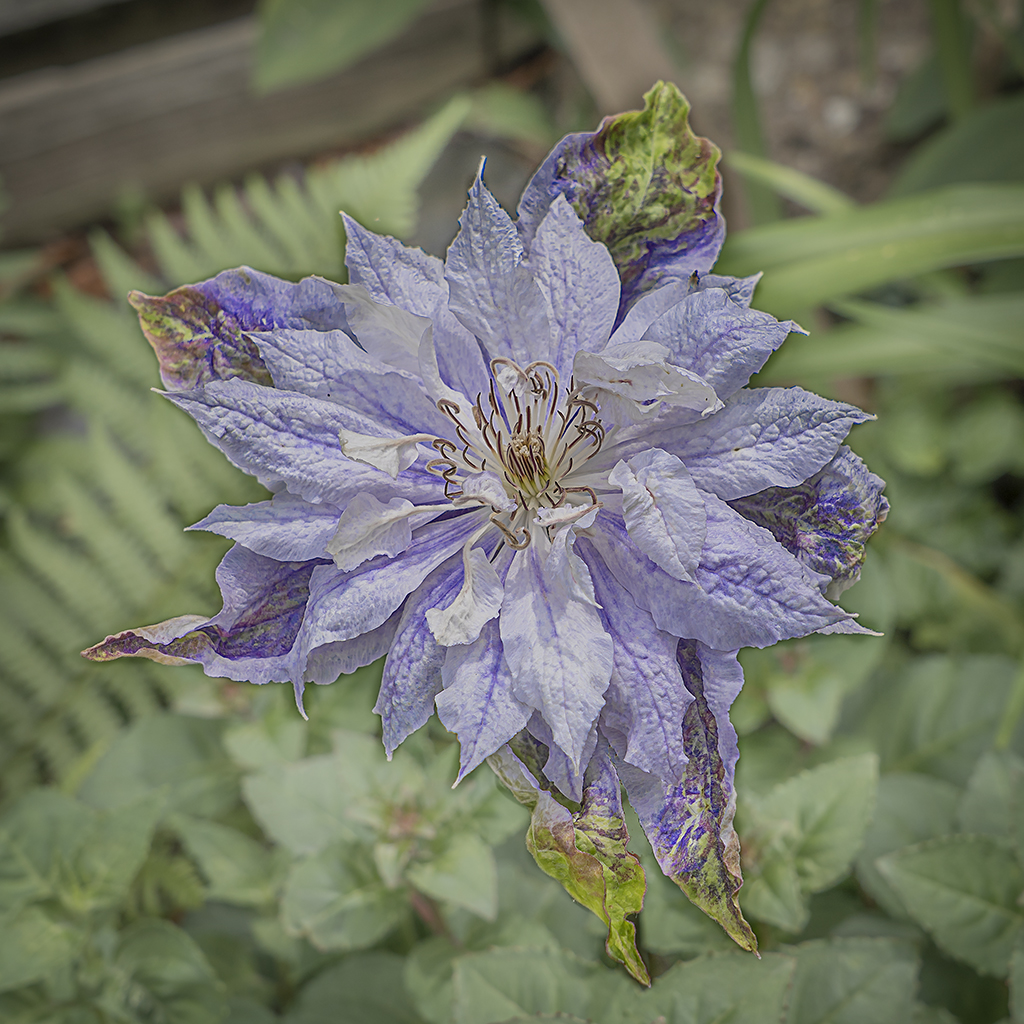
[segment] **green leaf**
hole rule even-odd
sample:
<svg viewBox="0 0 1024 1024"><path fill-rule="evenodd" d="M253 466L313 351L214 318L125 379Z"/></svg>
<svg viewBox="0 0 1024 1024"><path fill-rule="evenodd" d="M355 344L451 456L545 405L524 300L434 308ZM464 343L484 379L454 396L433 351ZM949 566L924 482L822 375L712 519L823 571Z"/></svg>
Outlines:
<svg viewBox="0 0 1024 1024"><path fill-rule="evenodd" d="M42 980L65 970L83 946L85 937L71 928L54 920L38 907L28 907L17 913L0 916L0 993Z"/></svg>
<svg viewBox="0 0 1024 1024"><path fill-rule="evenodd" d="M918 962L912 944L885 939L850 938L804 943L790 951L798 956L786 1024L905 1024L912 1017Z"/></svg>
<svg viewBox="0 0 1024 1024"><path fill-rule="evenodd" d="M992 102L934 135L914 150L890 188L889 195L895 197L960 182L1003 181L1020 181L1024 176L1024 96L1012 95Z"/></svg>
<svg viewBox="0 0 1024 1024"><path fill-rule="evenodd" d="M560 953L511 949L502 949L491 952L471 954L456 959L453 976L453 1021L457 1024L486 1024L539 1013L569 1013L588 1018L595 981L603 970L596 965L583 961L564 951ZM622 985L632 985L623 976L619 976Z"/></svg>
<svg viewBox="0 0 1024 1024"><path fill-rule="evenodd" d="M1003 258L1024 255L1024 186L1013 184L953 185L909 197L883 201L847 213L795 219L731 234L716 268L716 272L742 275L765 271L757 292L757 305L779 317L893 281L939 269Z"/></svg>
<svg viewBox="0 0 1024 1024"><path fill-rule="evenodd" d="M493 80L472 93L472 107L466 121L465 128L484 134L513 139L540 148L542 154L558 140L558 133L543 102L533 93L523 91L501 81Z"/></svg>
<svg viewBox="0 0 1024 1024"><path fill-rule="evenodd" d="M871 302L850 300L833 303L833 308L851 321L823 333L791 336L758 377L759 384L787 383L796 379L888 375L924 374L973 380L995 379L1024 374L1024 359L1019 341L1019 325L1024 314L1024 299L1017 293L990 295L975 295L902 309Z"/></svg>
<svg viewBox="0 0 1024 1024"><path fill-rule="evenodd" d="M274 899L277 887L277 867L279 860L263 844L235 829L221 824L179 814L172 817L168 823L181 838L189 855L196 861L209 886L207 895L209 899L246 905L266 904Z"/></svg>
<svg viewBox="0 0 1024 1024"><path fill-rule="evenodd" d="M906 909L875 866L877 858L904 847L953 832L960 791L950 783L924 775L895 773L881 776L879 783L876 808L872 821L865 834L863 847L857 859L856 868L858 880L866 891L889 915L898 919L906 918Z"/></svg>
<svg viewBox="0 0 1024 1024"><path fill-rule="evenodd" d="M421 1024L406 991L403 981L403 959L393 953L375 952L347 957L341 962L324 970L302 988L294 1006L283 1018L282 1024Z"/></svg>
<svg viewBox="0 0 1024 1024"><path fill-rule="evenodd" d="M1024 922L1017 900L1024 888L1024 875L1009 844L994 837L955 835L932 840L888 854L877 861L877 867L911 914L932 936L940 948L983 973L1006 976L1011 954Z"/></svg>
<svg viewBox="0 0 1024 1024"><path fill-rule="evenodd" d="M238 798L238 773L224 752L220 742L223 722L163 714L142 718L118 737L81 788L79 795L84 802L99 808L116 808L160 794L166 795L166 812L176 811L200 817L217 817L232 809Z"/></svg>
<svg viewBox="0 0 1024 1024"><path fill-rule="evenodd" d="M1009 751L987 751L980 758L969 780L958 809L959 831L998 836L1015 842L1024 817L1021 801L1024 796L1024 760Z"/></svg>
<svg viewBox="0 0 1024 1024"><path fill-rule="evenodd" d="M1013 1024L1022 1024L1024 1020L1024 947L1018 939L1014 947L1010 960L1008 981L1009 987L1010 1018Z"/></svg>
<svg viewBox="0 0 1024 1024"><path fill-rule="evenodd" d="M222 986L199 947L185 932L166 921L151 919L138 921L121 933L114 964L131 978L123 996L139 1019L165 1022L169 1024L219 1024L227 1010Z"/></svg>
<svg viewBox="0 0 1024 1024"><path fill-rule="evenodd" d="M306 855L318 852L334 841L350 842L370 838L366 828L349 815L352 802L368 793L369 782L366 769L383 758L379 740L371 736L352 733L347 741L348 757L342 759L335 755L322 755L275 767L244 779L243 788L246 802L268 835L296 855ZM360 771L359 760L367 767Z"/></svg>
<svg viewBox="0 0 1024 1024"><path fill-rule="evenodd" d="M542 790L527 797L536 800L527 837L527 847L542 870L559 881L570 895L597 915L609 928L606 950L610 956L622 963L636 980L649 985L649 975L636 947L635 926L628 918L642 910L646 878L638 857L627 850L629 836L623 816L619 780L607 757L595 757L585 773L582 808L573 814Z"/></svg>
<svg viewBox="0 0 1024 1024"><path fill-rule="evenodd" d="M604 1024L648 1024L659 1019L673 1024L716 1024L727 1021L731 1024L763 1024L768 1021L784 1021L787 991L793 981L796 962L792 956L769 952L759 961L748 955L729 953L703 956L687 962L678 963L657 978L649 991L634 994L632 1000L620 999L605 1015L597 1017Z"/></svg>
<svg viewBox="0 0 1024 1024"><path fill-rule="evenodd" d="M725 159L727 166L737 171L746 179L767 186L782 196L800 205L814 213L825 214L842 213L856 208L855 202L844 193L828 184L792 168L742 150L735 150L728 153Z"/></svg>
<svg viewBox="0 0 1024 1024"><path fill-rule="evenodd" d="M259 34L256 45L255 84L259 90L265 92L318 79L342 69L395 36L426 6L426 0L379 0L371 6L357 0L262 0L259 7Z"/></svg>
<svg viewBox="0 0 1024 1024"><path fill-rule="evenodd" d="M370 866L360 863L352 851L337 847L328 847L315 855L295 863L288 876L281 901L282 920L288 933L306 936L316 948L323 950L349 950L366 948L373 945L395 927L408 912L408 901L404 889L387 889Z"/></svg>
<svg viewBox="0 0 1024 1024"><path fill-rule="evenodd" d="M843 877L858 852L874 807L877 784L877 758L871 754L834 761L804 772L776 786L765 797L748 799L743 816L751 822L743 832L744 866L748 881L743 896L744 907L753 915L792 932L801 930L808 917L807 895L824 890Z"/></svg>
<svg viewBox="0 0 1024 1024"><path fill-rule="evenodd" d="M435 899L461 906L487 920L494 920L497 914L497 873L493 854L490 847L474 833L463 832L451 836L437 856L430 860L414 863L406 872L407 879L421 892Z"/></svg>
<svg viewBox="0 0 1024 1024"><path fill-rule="evenodd" d="M625 291L643 291L657 283L657 258L681 252L716 216L715 207L722 189L716 166L721 153L711 142L694 134L688 123L690 105L674 84L659 82L644 95L645 108L606 118L587 149L595 156L578 160L563 172L578 184L572 192L574 209L583 221L591 238L607 246L618 268Z"/></svg>

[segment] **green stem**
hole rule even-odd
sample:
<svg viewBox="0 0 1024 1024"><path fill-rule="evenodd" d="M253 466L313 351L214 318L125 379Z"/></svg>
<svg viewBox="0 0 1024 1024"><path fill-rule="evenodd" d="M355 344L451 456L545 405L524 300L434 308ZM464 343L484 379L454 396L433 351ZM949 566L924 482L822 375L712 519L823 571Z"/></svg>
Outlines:
<svg viewBox="0 0 1024 1024"><path fill-rule="evenodd" d="M951 118L957 120L968 114L973 107L975 99L969 48L969 33L958 0L929 0L930 4L932 28Z"/></svg>

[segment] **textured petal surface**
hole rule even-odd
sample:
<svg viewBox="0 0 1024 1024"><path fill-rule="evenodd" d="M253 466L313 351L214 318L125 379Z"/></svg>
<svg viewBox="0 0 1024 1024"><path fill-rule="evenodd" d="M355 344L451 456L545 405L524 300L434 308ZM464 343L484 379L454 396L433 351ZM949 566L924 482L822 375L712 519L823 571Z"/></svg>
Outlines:
<svg viewBox="0 0 1024 1024"><path fill-rule="evenodd" d="M587 559L604 625L614 642L614 663L601 720L602 733L623 760L666 781L677 780L683 765L682 725L684 712L692 697L684 686L676 658L677 638L657 628L650 614L639 607L622 587L600 557L590 547Z"/></svg>
<svg viewBox="0 0 1024 1024"><path fill-rule="evenodd" d="M535 359L548 359L551 353L551 331L541 290L523 262L524 252L512 221L483 184L479 175L469 193L469 202L460 220L460 230L449 250L446 263L446 276L450 289L449 307L469 331L477 337L492 357L510 358L524 366Z"/></svg>
<svg viewBox="0 0 1024 1024"><path fill-rule="evenodd" d="M164 297L152 297L133 291L128 299L139 314L142 327L159 360L162 381L169 390L187 390L218 379L240 378L269 385L271 378L257 350L247 336L248 332L282 328L323 330L344 329L347 325L344 310L327 281L309 277L295 285L247 267L226 271L207 281L177 289Z"/></svg>
<svg viewBox="0 0 1024 1024"><path fill-rule="evenodd" d="M445 380L454 388L471 395L487 389L487 368L483 353L476 339L458 320L448 307L449 294L442 261L416 248L407 247L393 238L374 234L343 214L347 235L346 262L351 283L365 287L375 301L389 303L413 314L431 319L441 348L440 367Z"/></svg>
<svg viewBox="0 0 1024 1024"><path fill-rule="evenodd" d="M572 549L574 528L571 524L559 528L549 545L539 532L528 548L517 553L507 577L500 623L505 655L513 675L515 696L540 712L551 728L556 742L579 771L584 745L603 704L603 695L610 680L613 656L612 641L601 623L587 566Z"/></svg>
<svg viewBox="0 0 1024 1024"><path fill-rule="evenodd" d="M619 457L628 457L635 451L654 446L668 450L683 460L698 487L729 501L775 486L797 486L830 461L852 426L872 416L844 403L830 401L796 387L742 390L733 395L722 410L700 421L674 426L655 424L645 436L616 447L623 450Z"/></svg>
<svg viewBox="0 0 1024 1024"><path fill-rule="evenodd" d="M714 387L720 398L725 399L747 384L751 375L761 369L767 359L793 331L803 331L791 321L780 322L768 314L749 309L733 301L724 289L698 290L670 308L647 329L642 338L664 345L669 351L669 361L698 373Z"/></svg>
<svg viewBox="0 0 1024 1024"><path fill-rule="evenodd" d="M706 493L707 533L695 584L676 580L656 566L633 543L620 516L606 510L588 536L616 578L640 606L650 612L660 628L680 637L697 639L714 648L730 650L745 646L764 647L795 636L802 636L851 616L825 600L819 587L828 581L806 569L765 530L743 519L725 503Z"/></svg>
<svg viewBox="0 0 1024 1024"><path fill-rule="evenodd" d="M286 488L309 501L326 501L344 506L351 497L364 490L371 490L382 500L401 495L417 503L434 501L444 494L440 479L415 466L396 481L383 472L344 457L338 438L340 429L380 435L382 431L373 423L335 404L238 380L213 383L193 391L168 394L168 398L194 417L205 434L236 466L253 475L272 492Z"/></svg>
<svg viewBox="0 0 1024 1024"><path fill-rule="evenodd" d="M219 505L209 515L188 529L204 530L230 538L259 554L283 561L304 561L329 558L326 546L337 527L342 509L329 503L312 503L283 491L268 501L238 506Z"/></svg>
<svg viewBox="0 0 1024 1024"><path fill-rule="evenodd" d="M380 431L407 434L447 428L448 424L427 396L417 374L392 367L368 355L346 333L339 331L325 332L280 330L272 333L253 335L277 388L297 392L344 407L379 425ZM417 352L423 332L430 327L429 321L417 320L423 326L415 339ZM418 356L413 362L418 369Z"/></svg>
<svg viewBox="0 0 1024 1024"><path fill-rule="evenodd" d="M641 294L664 283L707 272L715 262L724 239L725 225L717 209L722 185L716 167L720 152L707 140L694 135L688 125L689 104L674 86L660 83L645 95L645 110L606 118L597 132L569 135L556 146L529 183L519 204L519 228L528 246L555 197L565 195L585 224L590 237L608 246L623 284L619 313L624 313Z"/></svg>
<svg viewBox="0 0 1024 1024"><path fill-rule="evenodd" d="M590 239L577 215L563 196L558 196L552 204L533 239L527 264L546 302L548 317L553 333L553 343L548 358L555 366L564 381L569 382L576 351L598 352L608 342L618 309L620 290L618 274L606 247Z"/></svg>
<svg viewBox="0 0 1024 1024"><path fill-rule="evenodd" d="M437 641L446 646L471 644L477 639L485 624L497 617L501 608L503 595L503 582L484 550L478 546L463 551L463 585L451 603L429 609L426 614L428 624Z"/></svg>
<svg viewBox="0 0 1024 1024"><path fill-rule="evenodd" d="M687 709L683 732L687 762L683 779L673 786L623 765L619 773L663 872L677 883L690 900L721 924L728 934L744 948L756 950L758 944L735 899L741 883L738 839L734 830L735 795L732 783L737 755L734 732L728 721L728 708L742 686L742 675L734 654L710 651L698 644L680 642L678 660L686 686L694 698Z"/></svg>
<svg viewBox="0 0 1024 1024"><path fill-rule="evenodd" d="M444 727L458 736L460 743L460 779L505 744L527 724L533 710L515 697L512 691L512 677L504 656L497 622L493 620L485 624L477 640L471 644L448 649L442 672L444 690L435 696L438 715Z"/></svg>
<svg viewBox="0 0 1024 1024"><path fill-rule="evenodd" d="M454 596L462 584L459 556L452 556L434 570L406 601L400 612L394 641L387 655L379 695L373 710L382 718L383 740L389 758L404 739L424 725L434 711L434 697L442 687L441 671L445 658L446 649L438 645L426 624L425 611L436 603Z"/></svg>
<svg viewBox="0 0 1024 1024"><path fill-rule="evenodd" d="M623 517L629 534L641 551L666 572L679 579L694 582L706 535L706 511L703 498L683 463L677 457L659 449L650 449L618 464L609 476L609 482L623 491Z"/></svg>
<svg viewBox="0 0 1024 1024"><path fill-rule="evenodd" d="M347 572L381 554L394 559L411 545L413 526L437 517L441 511L417 512L418 507L403 498L394 498L386 503L380 502L371 492L357 494L348 504L327 547L338 568Z"/></svg>
<svg viewBox="0 0 1024 1024"><path fill-rule="evenodd" d="M861 459L843 445L838 453L822 470L800 485L790 488L771 488L730 504L745 517L769 530L777 540L813 570L831 577L829 596L834 597L858 580L864 559L866 542L888 515L888 503L882 495L885 481L868 471Z"/></svg>

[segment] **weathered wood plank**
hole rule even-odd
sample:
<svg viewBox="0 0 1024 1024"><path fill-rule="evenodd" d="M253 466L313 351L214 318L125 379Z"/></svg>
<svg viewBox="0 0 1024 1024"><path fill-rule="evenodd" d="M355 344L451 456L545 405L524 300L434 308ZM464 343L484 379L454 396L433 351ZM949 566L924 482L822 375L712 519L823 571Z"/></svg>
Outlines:
<svg viewBox="0 0 1024 1024"><path fill-rule="evenodd" d="M1 220L5 245L31 242L105 214L125 187L141 187L153 200L170 199L185 180L209 182L277 161L354 143L420 115L435 100L488 74L494 54L484 55L481 9L473 0L444 0L388 46L332 78L261 97L251 94L249 79L255 20L247 17L68 67L44 69L0 81L0 176L12 204ZM501 57L507 60L526 53L540 42L529 29L512 23L501 26Z"/></svg>

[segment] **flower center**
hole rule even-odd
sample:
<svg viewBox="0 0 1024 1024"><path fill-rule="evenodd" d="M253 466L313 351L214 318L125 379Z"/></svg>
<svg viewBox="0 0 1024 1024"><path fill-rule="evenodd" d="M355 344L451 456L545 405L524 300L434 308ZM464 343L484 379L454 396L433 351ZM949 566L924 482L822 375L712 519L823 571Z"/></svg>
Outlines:
<svg viewBox="0 0 1024 1024"><path fill-rule="evenodd" d="M460 445L446 438L434 438L433 445L441 457L428 463L427 469L445 478L445 495L454 500L461 496L465 473L493 472L500 478L508 497L516 501L515 520L519 511L561 506L572 492L586 492L592 504L597 501L591 488L567 486L567 479L599 451L606 435L597 406L582 397L571 380L568 389L561 386L557 369L547 361L535 361L523 368L509 359L499 358L491 361L491 384L486 398L478 393L469 423L457 404L442 399L437 406L452 420Z"/></svg>

